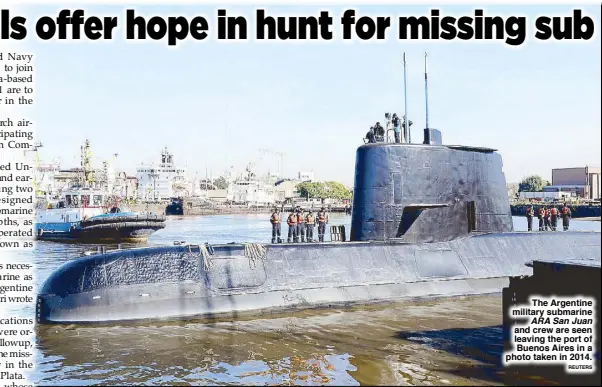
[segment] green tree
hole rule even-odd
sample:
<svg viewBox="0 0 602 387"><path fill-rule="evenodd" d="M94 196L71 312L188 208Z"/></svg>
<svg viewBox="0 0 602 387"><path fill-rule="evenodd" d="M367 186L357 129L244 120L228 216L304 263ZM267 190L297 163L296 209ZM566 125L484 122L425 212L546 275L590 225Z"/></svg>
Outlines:
<svg viewBox="0 0 602 387"><path fill-rule="evenodd" d="M325 195L326 193L324 184L320 182L302 182L297 185L296 188L298 192L302 198L306 198L325 199L326 197Z"/></svg>
<svg viewBox="0 0 602 387"><path fill-rule="evenodd" d="M326 189L326 197L338 200L351 199L351 191L342 184L338 182L333 181L329 181L325 183Z"/></svg>
<svg viewBox="0 0 602 387"><path fill-rule="evenodd" d="M214 186L215 184L216 189L221 189L219 190L227 189L228 185L228 183L224 177L222 176L219 177L213 181Z"/></svg>
<svg viewBox="0 0 602 387"><path fill-rule="evenodd" d="M542 191L545 183L541 177L537 175L533 175L524 178L519 184L519 192L538 192Z"/></svg>
<svg viewBox="0 0 602 387"><path fill-rule="evenodd" d="M307 182L299 183L296 188L302 198L314 198L323 200L329 198L340 200L351 198L351 191L342 184L334 181L330 181L326 182Z"/></svg>

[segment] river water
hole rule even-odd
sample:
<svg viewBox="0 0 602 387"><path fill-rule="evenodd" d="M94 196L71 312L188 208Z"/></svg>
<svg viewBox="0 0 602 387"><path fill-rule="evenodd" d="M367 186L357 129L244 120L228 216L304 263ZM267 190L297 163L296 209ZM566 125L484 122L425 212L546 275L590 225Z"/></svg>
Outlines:
<svg viewBox="0 0 602 387"><path fill-rule="evenodd" d="M233 385L384 385L491 385L509 383L498 362L502 349L502 296L496 295L417 302L400 302L392 305L304 311L254 319L250 318L233 321L124 324L100 327L68 326L41 326L36 329L35 368L27 378L38 385ZM225 216L175 217L168 219L166 228L152 235L148 242L152 245L168 244L183 240L189 243L270 242L270 226L265 215L229 215ZM26 258L35 262L37 286L41 284L53 270L63 263L80 256L95 246L38 242L36 249ZM600 222L572 220L571 229L601 231ZM332 214L330 224L350 225L350 216ZM515 230L526 230L525 218L514 217ZM21 316L35 312L30 306L20 310ZM543 383L533 378L532 383Z"/></svg>

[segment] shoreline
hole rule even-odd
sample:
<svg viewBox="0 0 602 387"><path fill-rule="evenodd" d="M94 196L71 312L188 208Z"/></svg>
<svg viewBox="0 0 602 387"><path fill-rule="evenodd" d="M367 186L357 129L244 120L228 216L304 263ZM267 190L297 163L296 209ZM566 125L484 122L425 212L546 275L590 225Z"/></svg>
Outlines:
<svg viewBox="0 0 602 387"><path fill-rule="evenodd" d="M182 215L170 214L167 216L188 216L211 215L252 214L271 215L273 207L250 207L235 205L217 205L213 207L184 206ZM163 203L162 204L155 203L151 204L134 204L128 205L129 209L134 212L146 213L147 212L158 214L165 214L167 205ZM339 206L327 206L326 207L329 213L345 213L344 208ZM312 210L315 212L319 210L319 206L313 206ZM290 206L284 208L284 212L288 212ZM281 206L276 207L281 208Z"/></svg>

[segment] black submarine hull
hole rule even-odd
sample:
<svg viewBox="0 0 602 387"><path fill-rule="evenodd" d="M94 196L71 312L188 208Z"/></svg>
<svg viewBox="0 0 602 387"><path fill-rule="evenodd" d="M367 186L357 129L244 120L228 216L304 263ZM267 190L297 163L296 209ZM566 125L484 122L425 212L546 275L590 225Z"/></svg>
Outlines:
<svg viewBox="0 0 602 387"><path fill-rule="evenodd" d="M508 286L509 277L530 275L532 269L524 264L536 259L559 256L558 252L565 252L566 259L577 257L600 260L600 232L531 233L512 232L495 234L477 234L447 242L410 244L397 241L330 243L315 245L284 244L267 246L264 257L246 256L244 245L227 245L213 246L211 255L203 256L198 247L178 246L120 250L67 262L50 276L39 293L37 303L37 323L95 323L128 321L230 317L245 314L259 314L284 310L394 301L398 299L498 293Z"/></svg>

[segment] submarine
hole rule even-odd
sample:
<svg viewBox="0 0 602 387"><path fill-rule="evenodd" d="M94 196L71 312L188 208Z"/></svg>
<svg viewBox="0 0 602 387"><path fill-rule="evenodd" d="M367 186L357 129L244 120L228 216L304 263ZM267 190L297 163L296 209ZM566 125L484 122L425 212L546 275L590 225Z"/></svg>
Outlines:
<svg viewBox="0 0 602 387"><path fill-rule="evenodd" d="M361 144L356 151L355 177L350 240L321 243L182 245L117 250L76 259L62 265L48 277L37 295L36 320L38 324L91 324L138 321L185 319L230 318L248 314L257 315L289 310L387 302L409 299L502 293L510 278L532 274L531 261L553 257L557 260L586 259L601 260L601 232L514 232L501 155L495 149L469 146L443 145L441 131L426 127L422 143L406 142L410 130L404 126L404 138L394 142L380 141Z"/></svg>
<svg viewBox="0 0 602 387"><path fill-rule="evenodd" d="M512 277L532 274L527 262L552 257L560 260L583 259L601 260L601 232L514 232L500 154L493 149L462 146L447 146L425 140L426 144L376 143L361 145L357 150L350 241L313 244L286 243L269 245L243 244L150 247L113 251L77 259L66 263L48 277L37 296L37 323L92 323L157 319L206 318L291 309L392 301L396 299L500 293Z"/></svg>

